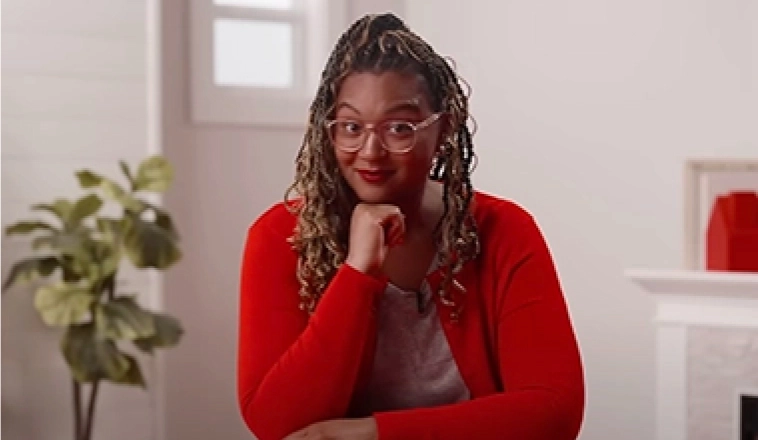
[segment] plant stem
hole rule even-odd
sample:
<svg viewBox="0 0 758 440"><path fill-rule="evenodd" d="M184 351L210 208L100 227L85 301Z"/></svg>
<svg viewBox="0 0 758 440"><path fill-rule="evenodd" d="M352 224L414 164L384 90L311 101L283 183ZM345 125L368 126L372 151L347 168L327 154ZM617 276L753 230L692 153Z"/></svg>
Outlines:
<svg viewBox="0 0 758 440"><path fill-rule="evenodd" d="M94 414L95 404L97 397L99 386L100 380L95 380L92 385L91 391L88 404L88 408L86 420L86 426L82 440L91 440L93 421L94 423Z"/></svg>
<svg viewBox="0 0 758 440"><path fill-rule="evenodd" d="M115 299L116 276L116 273L114 273L107 279L106 284L107 282L106 287L108 295L108 300L111 301Z"/></svg>
<svg viewBox="0 0 758 440"><path fill-rule="evenodd" d="M75 435L74 440L80 440L82 433L82 413L81 390L81 385L76 379L72 377L73 394L74 406L74 415Z"/></svg>

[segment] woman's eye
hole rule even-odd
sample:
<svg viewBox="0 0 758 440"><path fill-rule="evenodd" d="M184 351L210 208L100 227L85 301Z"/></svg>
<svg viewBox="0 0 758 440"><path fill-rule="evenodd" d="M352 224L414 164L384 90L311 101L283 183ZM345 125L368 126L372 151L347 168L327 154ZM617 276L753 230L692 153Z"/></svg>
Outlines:
<svg viewBox="0 0 758 440"><path fill-rule="evenodd" d="M341 131L342 131L349 134L357 134L361 133L362 129L362 126L358 123L350 121L347 121L340 123L340 127Z"/></svg>
<svg viewBox="0 0 758 440"><path fill-rule="evenodd" d="M394 122L388 124L387 129L388 132L393 135L407 135L413 133L413 127L410 123L404 122Z"/></svg>

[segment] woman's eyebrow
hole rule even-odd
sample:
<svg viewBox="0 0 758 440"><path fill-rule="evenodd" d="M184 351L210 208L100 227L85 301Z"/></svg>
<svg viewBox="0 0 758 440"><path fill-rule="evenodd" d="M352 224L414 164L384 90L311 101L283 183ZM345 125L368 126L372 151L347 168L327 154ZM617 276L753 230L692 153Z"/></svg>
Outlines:
<svg viewBox="0 0 758 440"><path fill-rule="evenodd" d="M421 114L421 107L417 100L413 99L399 102L391 106L387 109L382 112L386 114L395 113L406 111ZM335 108L335 112L343 108L346 108L353 111L355 113L360 116L361 113L356 107L345 101L341 101Z"/></svg>
<svg viewBox="0 0 758 440"><path fill-rule="evenodd" d="M349 109L353 111L357 114L359 115L361 114L359 110L345 101L344 101L342 102L341 102L336 106L335 111L337 111L344 107Z"/></svg>
<svg viewBox="0 0 758 440"><path fill-rule="evenodd" d="M392 113L404 111L410 111L416 113L421 113L421 108L419 104L415 101L407 101L399 103L391 107L384 112L387 113Z"/></svg>

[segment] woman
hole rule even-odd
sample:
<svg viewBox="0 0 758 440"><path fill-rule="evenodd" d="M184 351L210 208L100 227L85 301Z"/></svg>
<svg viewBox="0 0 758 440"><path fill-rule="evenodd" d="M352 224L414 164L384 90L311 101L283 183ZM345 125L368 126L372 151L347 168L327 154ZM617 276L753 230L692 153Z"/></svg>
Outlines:
<svg viewBox="0 0 758 440"><path fill-rule="evenodd" d="M582 365L570 319L549 251L532 217L516 204L473 190L470 178L473 155L468 119L468 101L449 65L395 16L387 14L362 17L341 36L323 72L321 84L311 107L309 127L297 159L296 179L291 189L299 196L271 208L250 227L242 268L238 392L243 419L259 439L572 439L577 437L583 415L584 393Z"/></svg>

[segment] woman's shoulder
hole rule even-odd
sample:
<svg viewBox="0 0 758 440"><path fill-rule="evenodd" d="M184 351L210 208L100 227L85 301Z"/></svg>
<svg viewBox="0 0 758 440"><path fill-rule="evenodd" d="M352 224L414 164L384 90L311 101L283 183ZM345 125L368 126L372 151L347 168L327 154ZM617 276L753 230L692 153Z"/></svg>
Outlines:
<svg viewBox="0 0 758 440"><path fill-rule="evenodd" d="M533 214L526 208L517 202L498 196L477 191L473 209L474 217L483 247L493 251L496 249L500 252L506 249L523 251L546 245L545 238Z"/></svg>
<svg viewBox="0 0 758 440"><path fill-rule="evenodd" d="M273 233L279 236L284 236L288 237L292 235L296 224L296 215L294 209L297 203L293 201L275 203L267 209L254 220L250 227L250 231L257 231Z"/></svg>
<svg viewBox="0 0 758 440"><path fill-rule="evenodd" d="M535 223L533 215L523 206L517 202L509 199L480 190L477 190L474 197L473 212L478 228L482 229L499 228L511 229L519 227L529 227Z"/></svg>

